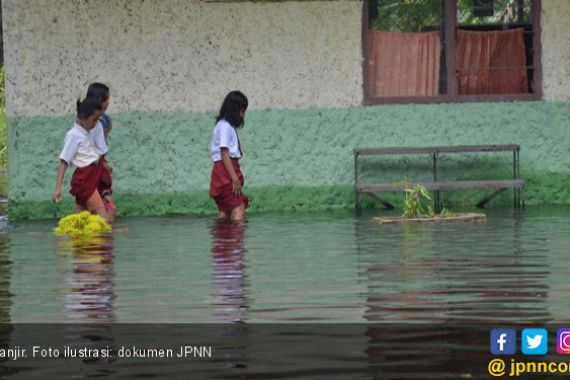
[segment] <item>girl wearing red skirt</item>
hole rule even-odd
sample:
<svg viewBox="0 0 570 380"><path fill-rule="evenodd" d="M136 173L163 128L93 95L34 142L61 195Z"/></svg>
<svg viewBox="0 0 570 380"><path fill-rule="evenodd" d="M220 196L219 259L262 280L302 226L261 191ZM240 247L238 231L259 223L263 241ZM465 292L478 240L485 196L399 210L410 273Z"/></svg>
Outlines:
<svg viewBox="0 0 570 380"><path fill-rule="evenodd" d="M104 218L107 222L112 223L115 217L114 210L107 210L99 189L111 189L110 176L99 153L96 148L93 138L89 133L96 126L101 113L101 101L94 98L87 98L82 102L78 100L77 105L77 119L73 127L66 133L63 150L60 155L60 165L57 173L56 188L52 196L53 202L58 202L62 194L62 183L67 167L71 165L76 168L71 179L71 186L70 193L75 196L78 211L87 210Z"/></svg>
<svg viewBox="0 0 570 380"><path fill-rule="evenodd" d="M211 176L209 195L215 200L219 211L218 218L225 219L229 217L233 220L243 220L248 203L248 198L241 192L244 181L238 160L242 157L242 152L237 129L243 127L245 115L248 105L248 98L241 91L232 91L225 97L216 121L211 142L210 154L214 163Z"/></svg>

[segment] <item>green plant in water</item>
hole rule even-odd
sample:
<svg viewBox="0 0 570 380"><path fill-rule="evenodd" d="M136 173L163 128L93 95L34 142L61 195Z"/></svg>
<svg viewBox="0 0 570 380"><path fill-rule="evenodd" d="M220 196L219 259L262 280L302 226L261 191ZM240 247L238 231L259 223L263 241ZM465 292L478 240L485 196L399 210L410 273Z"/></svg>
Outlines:
<svg viewBox="0 0 570 380"><path fill-rule="evenodd" d="M457 215L457 214L445 208L443 208L440 213L439 215L445 217L452 217Z"/></svg>
<svg viewBox="0 0 570 380"><path fill-rule="evenodd" d="M403 218L409 218L424 217L428 214L434 214L433 208L431 206L427 206L427 213L424 209L422 202L423 199L428 200L432 199L429 193L425 187L417 184L415 188L405 188L404 191L405 199L404 197Z"/></svg>
<svg viewBox="0 0 570 380"><path fill-rule="evenodd" d="M447 217L452 217L457 215L444 207L439 214L436 214L433 208L429 205L424 207L421 201L431 201L432 197L425 187L417 184L414 188L407 187L407 179L404 189L405 194L403 210L403 217L408 219L413 218L419 218L423 217L432 218L436 216Z"/></svg>

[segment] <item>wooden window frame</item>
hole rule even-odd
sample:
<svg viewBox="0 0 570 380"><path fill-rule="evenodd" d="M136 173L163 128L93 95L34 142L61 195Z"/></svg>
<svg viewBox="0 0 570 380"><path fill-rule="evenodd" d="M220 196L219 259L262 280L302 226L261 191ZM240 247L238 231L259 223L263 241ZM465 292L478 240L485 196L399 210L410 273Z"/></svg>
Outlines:
<svg viewBox="0 0 570 380"><path fill-rule="evenodd" d="M532 45L533 51L532 78L528 78L532 81L533 93L521 94L498 94L464 95L458 94L456 59L457 4L457 0L444 0L445 8L444 32L445 40L441 42L446 45L446 72L447 94L433 96L393 97L374 97L369 94L369 83L370 79L368 41L369 19L369 0L363 0L362 47L364 57L363 64L363 88L365 105L384 104L431 103L492 102L515 101L533 101L542 99L542 53L540 21L542 0L531 0L532 12ZM453 34L454 38L448 38Z"/></svg>

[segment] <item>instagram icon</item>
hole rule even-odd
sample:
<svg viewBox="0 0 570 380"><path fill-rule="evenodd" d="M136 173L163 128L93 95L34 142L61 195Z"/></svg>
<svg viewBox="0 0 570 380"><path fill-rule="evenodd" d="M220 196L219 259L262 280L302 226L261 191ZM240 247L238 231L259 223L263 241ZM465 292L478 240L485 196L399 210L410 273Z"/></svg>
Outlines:
<svg viewBox="0 0 570 380"><path fill-rule="evenodd" d="M566 328L559 328L557 331L557 352L560 354L570 354L570 329Z"/></svg>

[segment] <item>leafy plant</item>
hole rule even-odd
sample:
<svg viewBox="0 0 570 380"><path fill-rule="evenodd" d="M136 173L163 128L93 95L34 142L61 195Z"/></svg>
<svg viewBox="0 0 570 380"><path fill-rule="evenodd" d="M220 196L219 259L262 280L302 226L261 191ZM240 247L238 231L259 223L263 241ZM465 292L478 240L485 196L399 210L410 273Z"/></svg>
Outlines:
<svg viewBox="0 0 570 380"><path fill-rule="evenodd" d="M422 204L422 200L430 200L432 199L429 193L425 187L417 184L415 188L405 188L404 190L405 194L403 212L403 218L414 218L419 217L426 216L426 212ZM430 205L426 209L433 214L433 210Z"/></svg>
<svg viewBox="0 0 570 380"><path fill-rule="evenodd" d="M413 188L407 186L408 182L406 178L404 189L404 196L403 217L408 219L413 218L432 218L436 216L447 217L452 217L457 215L444 207L439 214L436 214L432 206L428 205L424 206L421 202L426 201L431 201L432 199L431 195L423 185L417 185Z"/></svg>
<svg viewBox="0 0 570 380"><path fill-rule="evenodd" d="M440 213L440 216L447 217L452 217L457 215L457 214L445 208L443 208Z"/></svg>
<svg viewBox="0 0 570 380"><path fill-rule="evenodd" d="M7 163L7 138L6 121L5 112L4 89L4 84L5 72L4 67L0 67L0 167L5 167Z"/></svg>
<svg viewBox="0 0 570 380"><path fill-rule="evenodd" d="M444 0L369 0L369 24L371 29L378 30L401 32L423 32L443 29L444 17ZM523 6L520 10L517 2L510 0L494 0L480 1L480 3L492 3L492 13L487 16L477 15L476 8L474 0L457 0L457 25L497 25L523 21L527 23L530 22L531 12L530 0L523 0Z"/></svg>

